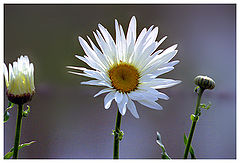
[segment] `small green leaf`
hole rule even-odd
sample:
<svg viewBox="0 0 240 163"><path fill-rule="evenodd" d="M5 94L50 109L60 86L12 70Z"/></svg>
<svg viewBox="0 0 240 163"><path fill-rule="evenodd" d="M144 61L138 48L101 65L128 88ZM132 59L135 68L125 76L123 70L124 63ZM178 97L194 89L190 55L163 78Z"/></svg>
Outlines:
<svg viewBox="0 0 240 163"><path fill-rule="evenodd" d="M200 104L200 106L199 107L204 109L206 106L206 104Z"/></svg>
<svg viewBox="0 0 240 163"><path fill-rule="evenodd" d="M170 159L170 158L166 152L166 150L162 142L160 133L158 131L157 133L157 138L156 142L158 143L162 150L162 154L161 152L162 156L162 159Z"/></svg>
<svg viewBox="0 0 240 163"><path fill-rule="evenodd" d="M196 159L194 151L191 145L190 146L190 150L189 151L192 159ZM187 143L188 140L184 132L184 143L186 147Z"/></svg>
<svg viewBox="0 0 240 163"><path fill-rule="evenodd" d="M10 115L8 111L5 111L4 114L4 123L8 121Z"/></svg>
<svg viewBox="0 0 240 163"><path fill-rule="evenodd" d="M207 106L206 104L200 104L200 108L203 109L208 110L211 106L212 105L211 102L208 102Z"/></svg>
<svg viewBox="0 0 240 163"><path fill-rule="evenodd" d="M4 159L10 159L13 155L14 148L11 148L10 152L7 153L4 157ZM36 142L37 141L30 141L32 142L22 144L18 146L18 150L22 149L22 148L30 145Z"/></svg>
<svg viewBox="0 0 240 163"><path fill-rule="evenodd" d="M190 118L192 121L196 121L197 122L199 118L199 117L193 114L191 114Z"/></svg>
<svg viewBox="0 0 240 163"><path fill-rule="evenodd" d="M13 152L8 152L4 157L4 159L9 159L13 156Z"/></svg>
<svg viewBox="0 0 240 163"><path fill-rule="evenodd" d="M12 108L14 105L15 104L9 101L8 103L8 107Z"/></svg>
<svg viewBox="0 0 240 163"><path fill-rule="evenodd" d="M30 106L27 105L27 110L23 111L23 117L27 117L30 111Z"/></svg>
<svg viewBox="0 0 240 163"><path fill-rule="evenodd" d="M211 105L212 105L210 101L207 106L205 108L206 110L210 109Z"/></svg>
<svg viewBox="0 0 240 163"><path fill-rule="evenodd" d="M14 103L11 103L9 100L8 107L5 111L4 114L4 123L7 122L10 116L10 113L7 111L10 109L14 106Z"/></svg>

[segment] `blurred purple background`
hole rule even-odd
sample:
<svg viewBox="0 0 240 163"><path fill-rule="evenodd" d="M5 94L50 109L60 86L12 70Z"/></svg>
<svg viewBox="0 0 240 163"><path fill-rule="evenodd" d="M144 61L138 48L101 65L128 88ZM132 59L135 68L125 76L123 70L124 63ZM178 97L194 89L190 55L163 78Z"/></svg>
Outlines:
<svg viewBox="0 0 240 163"><path fill-rule="evenodd" d="M202 99L202 103L212 102L211 110L203 111L198 122L192 144L195 150L197 158L236 158L236 5L140 5L14 5L4 4L4 27L5 32L4 43L4 59L6 64L11 63L21 55L28 55L35 68L35 80L36 94L30 103L31 109L30 115L23 120L21 144L36 139L36 143L21 150L19 154L19 158L112 158L113 141L112 130L115 124L116 106L115 101L109 110L105 110L103 106L104 94L96 98L93 97L101 88L80 85L80 82L89 79L67 73L66 65L87 66L75 57L74 54L85 55L78 41L78 35L86 39L87 35L96 42L92 33L100 22L115 38L114 19L118 20L126 32L131 17L135 15L137 19L137 34L145 27L149 28L152 24L160 28L158 40L167 34L168 38L159 48L165 48L177 43L179 52L173 60L181 60L173 71L162 77L182 80L182 83L174 87L161 90L171 98L167 101L161 100L157 101L165 108L161 111L153 110L137 104L140 119L135 119L128 111L123 118L121 127L124 132L124 137L120 144L120 158L161 158L161 151L156 142L156 130L161 133L163 142L170 157L175 158L182 158L184 152L183 133L188 135L191 124L190 115L194 112L197 95L193 91L194 87L193 80L198 74L211 76L216 82L215 90L205 91ZM13 145L15 128L16 112L16 107L10 111L10 119L4 126L4 153L8 152ZM8 103L5 93L5 109Z"/></svg>

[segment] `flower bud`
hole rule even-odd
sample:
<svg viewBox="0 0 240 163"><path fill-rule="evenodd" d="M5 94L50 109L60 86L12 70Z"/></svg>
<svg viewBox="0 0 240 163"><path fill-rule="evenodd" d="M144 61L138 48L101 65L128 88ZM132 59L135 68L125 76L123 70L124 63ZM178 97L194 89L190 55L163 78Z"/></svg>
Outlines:
<svg viewBox="0 0 240 163"><path fill-rule="evenodd" d="M4 73L7 90L6 94L7 94L9 101L16 104L23 104L31 100L35 92L34 79L34 68L32 63L29 63L29 60L27 56L21 56L17 61L13 62L13 67L10 63L9 66L9 72L5 64L4 65Z"/></svg>
<svg viewBox="0 0 240 163"><path fill-rule="evenodd" d="M205 89L213 89L215 87L215 83L214 80L209 77L205 76L200 76L202 75L195 77L194 81L196 85L198 85L200 88Z"/></svg>

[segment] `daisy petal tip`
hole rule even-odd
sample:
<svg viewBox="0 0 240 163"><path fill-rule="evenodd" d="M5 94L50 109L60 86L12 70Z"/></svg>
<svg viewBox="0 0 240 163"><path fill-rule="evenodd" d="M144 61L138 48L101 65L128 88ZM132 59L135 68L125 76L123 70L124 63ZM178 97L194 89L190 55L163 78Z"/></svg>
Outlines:
<svg viewBox="0 0 240 163"><path fill-rule="evenodd" d="M79 43L83 38L81 36L78 36Z"/></svg>
<svg viewBox="0 0 240 163"><path fill-rule="evenodd" d="M139 115L134 115L135 118L139 119L140 118Z"/></svg>
<svg viewBox="0 0 240 163"><path fill-rule="evenodd" d="M181 61L178 60L173 61L176 63L174 64L177 64Z"/></svg>
<svg viewBox="0 0 240 163"><path fill-rule="evenodd" d="M99 29L104 28L99 22L98 27Z"/></svg>
<svg viewBox="0 0 240 163"><path fill-rule="evenodd" d="M80 56L76 54L74 56L77 58Z"/></svg>
<svg viewBox="0 0 240 163"><path fill-rule="evenodd" d="M176 80L177 84L179 84L183 81L180 80Z"/></svg>
<svg viewBox="0 0 240 163"><path fill-rule="evenodd" d="M134 16L132 16L131 21L137 22L136 21L136 17Z"/></svg>

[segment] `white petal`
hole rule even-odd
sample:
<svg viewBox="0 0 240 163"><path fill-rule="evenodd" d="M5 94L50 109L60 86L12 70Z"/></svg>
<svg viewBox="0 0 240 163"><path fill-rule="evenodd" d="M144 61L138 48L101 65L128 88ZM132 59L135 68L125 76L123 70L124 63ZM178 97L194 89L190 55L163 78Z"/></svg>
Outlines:
<svg viewBox="0 0 240 163"><path fill-rule="evenodd" d="M117 103L119 110L119 112L123 115L125 115L126 111L126 107L128 100L128 98L126 94L123 94L122 101L119 103Z"/></svg>
<svg viewBox="0 0 240 163"><path fill-rule="evenodd" d="M110 34L107 30L108 29L104 28L100 23L98 26L103 35L104 38L107 43L112 50L116 49L115 48L115 44L113 39Z"/></svg>
<svg viewBox="0 0 240 163"><path fill-rule="evenodd" d="M30 79L31 85L30 83L31 87L31 90L34 90L35 89L34 82L34 67L32 62L30 65L30 73L31 73L29 77L30 77Z"/></svg>
<svg viewBox="0 0 240 163"><path fill-rule="evenodd" d="M149 87L142 86L138 89L141 89L145 91L147 93L145 94L150 94L156 97L162 99L167 100L170 98L165 94L160 92L153 88Z"/></svg>
<svg viewBox="0 0 240 163"><path fill-rule="evenodd" d="M87 68L81 67L69 66L66 66L66 68L69 68L83 71L88 69L85 69Z"/></svg>
<svg viewBox="0 0 240 163"><path fill-rule="evenodd" d="M150 82L143 85L147 86L157 89L166 88L171 87L177 84L181 83L181 81L179 80L167 79L163 79L157 78Z"/></svg>
<svg viewBox="0 0 240 163"><path fill-rule="evenodd" d="M111 92L107 94L104 99L104 105L105 109L109 109L109 108L111 105L111 103L114 98L115 92Z"/></svg>
<svg viewBox="0 0 240 163"><path fill-rule="evenodd" d="M164 74L173 70L175 68L173 67L165 67L161 68L154 72L152 78L154 78L160 75Z"/></svg>
<svg viewBox="0 0 240 163"><path fill-rule="evenodd" d="M132 114L135 118L139 118L139 116L135 105L133 101L129 98L128 99L127 107L128 109Z"/></svg>
<svg viewBox="0 0 240 163"><path fill-rule="evenodd" d="M167 66L171 66L172 67L179 63L181 61L177 60L175 61L173 61L169 62Z"/></svg>
<svg viewBox="0 0 240 163"><path fill-rule="evenodd" d="M115 96L115 100L118 104L119 103L121 102L123 98L123 94L118 92L119 91L116 91Z"/></svg>
<svg viewBox="0 0 240 163"><path fill-rule="evenodd" d="M140 68L138 69L142 69L142 67L143 67L147 64L146 61L150 56L156 49L157 47L156 48L156 44L155 42L151 44L151 45L146 48L145 48L143 52L139 51L136 51L136 53L140 53L142 55L140 55L135 59L134 64L138 67Z"/></svg>
<svg viewBox="0 0 240 163"><path fill-rule="evenodd" d="M94 51L93 51L85 40L79 36L78 39L79 37L79 41L81 45L84 50L84 51L87 55L89 57L89 61L93 60L94 61L93 65L94 64L99 67L103 70L107 69L106 68L106 67L98 57Z"/></svg>
<svg viewBox="0 0 240 163"><path fill-rule="evenodd" d="M9 83L15 78L15 76L13 70L13 68L11 64L9 64L9 81L8 79Z"/></svg>
<svg viewBox="0 0 240 163"><path fill-rule="evenodd" d="M107 88L103 89L93 96L96 97L104 93L109 92L114 90L112 89Z"/></svg>
<svg viewBox="0 0 240 163"><path fill-rule="evenodd" d="M162 110L162 106L161 106L157 103L154 101L142 100L138 100L139 103L150 108L158 110Z"/></svg>
<svg viewBox="0 0 240 163"><path fill-rule="evenodd" d="M154 101L158 100L157 96L152 94L146 90L141 90L139 87L139 90L134 91L128 94L129 97L133 100L139 100L150 99Z"/></svg>
<svg viewBox="0 0 240 163"><path fill-rule="evenodd" d="M143 75L154 72L159 68L163 66L162 65L168 62L176 55L177 51L176 49L175 51L171 51L173 52L163 54L164 52L159 55L158 55L147 64L147 67L146 65L143 71L142 69L142 75Z"/></svg>
<svg viewBox="0 0 240 163"><path fill-rule="evenodd" d="M145 98L142 94L140 90L135 90L137 91L133 91L129 93L128 92L128 96L133 100L141 100Z"/></svg>
<svg viewBox="0 0 240 163"><path fill-rule="evenodd" d="M102 86L106 86L110 88L112 87L107 83L105 81L95 80L89 80L91 81L81 82L81 84L89 85Z"/></svg>
<svg viewBox="0 0 240 163"><path fill-rule="evenodd" d="M157 97L161 99L168 100L169 98L167 95L161 92L157 92L159 93Z"/></svg>
<svg viewBox="0 0 240 163"><path fill-rule="evenodd" d="M121 46L121 42L120 31L118 23L118 22L115 18L115 25L116 39L116 44L117 48Z"/></svg>
<svg viewBox="0 0 240 163"><path fill-rule="evenodd" d="M157 43L162 44L167 38L167 36L165 36Z"/></svg>
<svg viewBox="0 0 240 163"><path fill-rule="evenodd" d="M103 63L106 67L108 69L109 68L111 64L113 64L112 60L109 60L108 56L107 58L105 54L104 56L103 53L97 48L89 37L86 38L88 38L91 45L93 49L99 58Z"/></svg>
<svg viewBox="0 0 240 163"><path fill-rule="evenodd" d="M97 35L94 31L93 33L97 42L103 53L106 58L109 58L107 59L111 62L113 60L112 57L112 53L108 47L107 43L106 43L98 30L97 31Z"/></svg>
<svg viewBox="0 0 240 163"><path fill-rule="evenodd" d="M145 35L147 31L147 30L145 27L141 32L137 39L135 46L137 48L140 42L141 42Z"/></svg>
<svg viewBox="0 0 240 163"><path fill-rule="evenodd" d="M128 30L127 35L127 44L128 46L132 43L130 42L135 42L136 40L136 19L134 15L131 19L131 21L130 21Z"/></svg>
<svg viewBox="0 0 240 163"><path fill-rule="evenodd" d="M8 80L9 82L8 77L8 70L4 62L3 67L3 71L5 78L6 85L8 88L9 83Z"/></svg>
<svg viewBox="0 0 240 163"><path fill-rule="evenodd" d="M150 33L148 37L146 38L146 42L147 42L145 46L148 46L154 42L155 42L156 39L158 34L158 27L155 27Z"/></svg>
<svg viewBox="0 0 240 163"><path fill-rule="evenodd" d="M93 78L95 78L90 75L83 73L81 73L69 71L67 72L69 73L77 75L82 76Z"/></svg>

